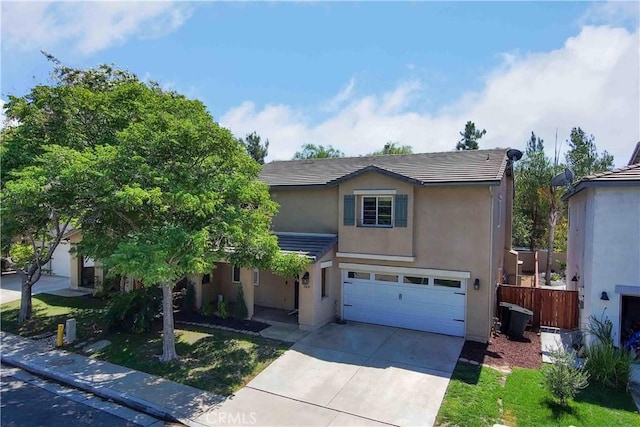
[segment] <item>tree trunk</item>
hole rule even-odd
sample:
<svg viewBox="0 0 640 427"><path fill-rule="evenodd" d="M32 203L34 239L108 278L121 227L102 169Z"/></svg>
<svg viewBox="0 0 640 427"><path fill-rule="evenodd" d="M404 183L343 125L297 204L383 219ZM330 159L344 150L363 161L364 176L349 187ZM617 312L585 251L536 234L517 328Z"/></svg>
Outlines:
<svg viewBox="0 0 640 427"><path fill-rule="evenodd" d="M545 283L548 287L551 283L551 266L553 259L554 243L555 235L555 231L557 220L558 213L556 207L552 205L550 212L549 223L549 235L547 251L547 262L545 276Z"/></svg>
<svg viewBox="0 0 640 427"><path fill-rule="evenodd" d="M162 283L163 297L163 353L160 361L166 362L174 360L178 357L175 347L174 322L173 315L173 284L169 282Z"/></svg>
<svg viewBox="0 0 640 427"><path fill-rule="evenodd" d="M27 278L29 277L23 275L21 290L21 298L20 309L18 319L18 323L22 323L29 319L31 319L32 315L32 295L31 297L33 283Z"/></svg>

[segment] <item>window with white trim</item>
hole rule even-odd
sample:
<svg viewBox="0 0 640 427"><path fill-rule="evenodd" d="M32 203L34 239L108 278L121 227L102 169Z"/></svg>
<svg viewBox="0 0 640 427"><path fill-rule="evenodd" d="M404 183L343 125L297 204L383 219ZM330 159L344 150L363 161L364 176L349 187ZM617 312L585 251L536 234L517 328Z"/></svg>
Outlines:
<svg viewBox="0 0 640 427"><path fill-rule="evenodd" d="M235 283L240 283L240 267L234 266L232 268L232 282Z"/></svg>
<svg viewBox="0 0 640 427"><path fill-rule="evenodd" d="M361 224L365 226L375 226L392 227L393 197L391 196L362 196L361 211Z"/></svg>
<svg viewBox="0 0 640 427"><path fill-rule="evenodd" d="M258 286L259 284L259 269L254 269L253 272L253 284L254 286Z"/></svg>

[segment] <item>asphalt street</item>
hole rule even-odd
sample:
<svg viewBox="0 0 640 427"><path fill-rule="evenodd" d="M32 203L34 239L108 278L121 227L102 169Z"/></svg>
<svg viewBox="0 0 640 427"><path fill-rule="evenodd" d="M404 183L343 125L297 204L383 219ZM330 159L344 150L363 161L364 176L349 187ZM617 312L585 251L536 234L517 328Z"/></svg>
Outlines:
<svg viewBox="0 0 640 427"><path fill-rule="evenodd" d="M160 427L164 424L151 417L80 391L68 388L53 382L43 380L16 368L1 365L0 400L0 423L3 427L16 426L62 426L66 427L84 425L117 427L124 426L147 426Z"/></svg>

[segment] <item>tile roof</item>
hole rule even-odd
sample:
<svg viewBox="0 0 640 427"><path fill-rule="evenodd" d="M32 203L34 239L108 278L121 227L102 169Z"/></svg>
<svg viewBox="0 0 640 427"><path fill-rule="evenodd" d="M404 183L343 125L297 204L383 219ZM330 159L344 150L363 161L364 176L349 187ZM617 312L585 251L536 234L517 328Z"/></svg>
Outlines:
<svg viewBox="0 0 640 427"><path fill-rule="evenodd" d="M402 155L368 156L359 157L281 161L275 161L264 165L259 179L272 187L285 187L317 186L330 187L342 181L372 170L412 182L417 185L484 183L501 181L507 167L506 149L491 149Z"/></svg>
<svg viewBox="0 0 640 427"><path fill-rule="evenodd" d="M586 187L605 186L640 186L640 164L633 164L617 169L583 177L574 187L571 191L567 192L562 198L566 200Z"/></svg>
<svg viewBox="0 0 640 427"><path fill-rule="evenodd" d="M337 241L337 235L292 233L274 233L278 239L278 244L282 252L291 253L297 253L308 257L315 261L319 259L336 245Z"/></svg>

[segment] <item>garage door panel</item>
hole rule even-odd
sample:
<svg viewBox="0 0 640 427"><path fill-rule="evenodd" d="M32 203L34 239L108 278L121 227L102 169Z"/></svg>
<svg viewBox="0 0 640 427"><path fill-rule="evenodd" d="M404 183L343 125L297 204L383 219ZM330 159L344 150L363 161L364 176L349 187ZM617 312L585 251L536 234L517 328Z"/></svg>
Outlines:
<svg viewBox="0 0 640 427"><path fill-rule="evenodd" d="M402 284L371 281L345 281L343 285L344 319L350 320L459 336L464 336L465 328L464 324L466 295L463 290L414 285L404 286Z"/></svg>

